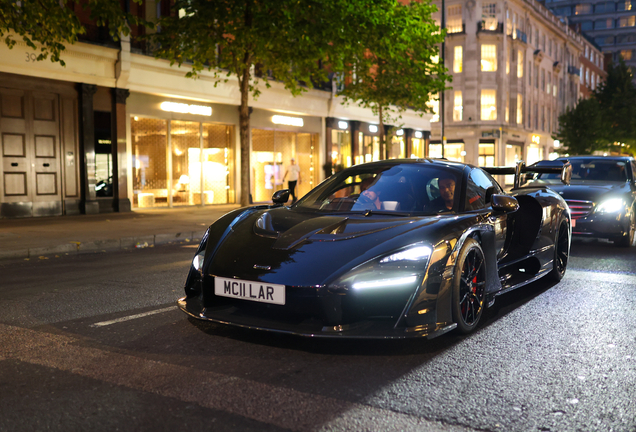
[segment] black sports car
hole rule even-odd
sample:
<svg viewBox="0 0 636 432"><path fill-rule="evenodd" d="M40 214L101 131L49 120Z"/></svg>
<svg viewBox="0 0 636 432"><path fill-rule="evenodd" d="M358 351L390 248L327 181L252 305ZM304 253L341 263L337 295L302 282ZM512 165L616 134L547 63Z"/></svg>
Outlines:
<svg viewBox="0 0 636 432"><path fill-rule="evenodd" d="M617 246L630 247L634 242L634 236L636 229L636 163L633 157L570 156L566 158L558 158L557 163L569 160L572 166L571 185L562 185L557 174L543 173L534 175L532 184L536 186L546 186L558 192L566 201L570 207L573 221L573 236L611 239ZM552 162L542 161L536 166L549 166Z"/></svg>
<svg viewBox="0 0 636 432"><path fill-rule="evenodd" d="M570 213L565 201L556 193L543 187L515 189L509 196L485 170L474 166L442 160L393 160L363 164L346 169L327 179L292 206L285 206L290 191L277 191L273 197L273 204L238 209L225 215L208 228L196 253L185 284L185 296L179 300L180 309L193 317L242 327L310 336L328 336L370 338L434 337L454 329L467 333L476 327L485 308L494 303L496 296L546 276L558 282L566 271L571 238ZM492 168L493 173L521 176L525 169L522 165L515 168ZM556 174L567 180L567 166L541 169Z"/></svg>

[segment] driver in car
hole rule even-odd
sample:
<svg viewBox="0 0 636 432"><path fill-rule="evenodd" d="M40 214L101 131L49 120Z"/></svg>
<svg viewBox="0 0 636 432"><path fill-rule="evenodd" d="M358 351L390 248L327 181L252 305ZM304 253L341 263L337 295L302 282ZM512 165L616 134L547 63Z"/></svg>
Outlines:
<svg viewBox="0 0 636 432"><path fill-rule="evenodd" d="M444 173L439 177L438 182L440 197L433 200L425 207L426 211L433 213L449 212L453 210L454 200L454 195L456 183L455 177L447 173Z"/></svg>
<svg viewBox="0 0 636 432"><path fill-rule="evenodd" d="M374 190L368 189L373 185L374 181L374 177L368 177L363 180L360 184L360 188L361 192L359 197L353 207L353 210L366 209L374 210L375 209L381 209L382 205L379 197L380 195L380 191L374 189Z"/></svg>

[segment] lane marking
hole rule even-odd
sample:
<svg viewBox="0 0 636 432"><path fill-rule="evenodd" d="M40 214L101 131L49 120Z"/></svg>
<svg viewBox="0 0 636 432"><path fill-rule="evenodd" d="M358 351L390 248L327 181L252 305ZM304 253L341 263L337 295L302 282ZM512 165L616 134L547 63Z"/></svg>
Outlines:
<svg viewBox="0 0 636 432"><path fill-rule="evenodd" d="M100 381L195 404L209 409L218 410L292 431L332 432L358 430L450 432L466 432L475 430L467 427L447 424L396 411L305 392L282 386L277 386L230 375L138 357L132 353L128 354L83 346L81 340L66 335L54 334L0 324L0 358L15 360L69 372L75 375L96 379Z"/></svg>
<svg viewBox="0 0 636 432"><path fill-rule="evenodd" d="M161 309L147 312L128 316L115 319L107 321L100 322L90 325L90 327L100 327L118 323L140 318L177 309L178 309L178 305L165 308Z"/></svg>

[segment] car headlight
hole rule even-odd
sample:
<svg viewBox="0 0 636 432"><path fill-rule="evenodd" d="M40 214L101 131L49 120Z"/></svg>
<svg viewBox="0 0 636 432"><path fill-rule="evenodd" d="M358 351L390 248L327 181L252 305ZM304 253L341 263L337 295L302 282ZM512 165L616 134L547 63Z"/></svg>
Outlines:
<svg viewBox="0 0 636 432"><path fill-rule="evenodd" d="M619 198L613 198L601 202L596 208L596 212L603 213L615 213L621 211L625 206L623 199Z"/></svg>
<svg viewBox="0 0 636 432"><path fill-rule="evenodd" d="M377 258L353 269L333 284L336 287L351 289L358 291L381 289L395 289L415 287L421 280L425 272L432 251L431 247L420 244L416 244L395 252Z"/></svg>
<svg viewBox="0 0 636 432"><path fill-rule="evenodd" d="M194 258L193 259L192 265L197 272L202 272L205 253L205 249L196 254Z"/></svg>

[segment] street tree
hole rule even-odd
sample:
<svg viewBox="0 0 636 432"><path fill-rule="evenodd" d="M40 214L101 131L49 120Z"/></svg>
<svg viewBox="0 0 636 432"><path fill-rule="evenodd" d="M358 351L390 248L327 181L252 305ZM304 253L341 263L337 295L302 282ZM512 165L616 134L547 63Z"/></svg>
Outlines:
<svg viewBox="0 0 636 432"><path fill-rule="evenodd" d="M560 140L563 145L558 151L563 154L590 154L595 151L609 151L614 150L636 152L636 87L633 82L633 75L622 59L617 63L610 63L607 70L608 74L606 79L600 83L589 99L581 99L576 106L559 116L559 130L553 137Z"/></svg>
<svg viewBox="0 0 636 432"><path fill-rule="evenodd" d="M293 95L297 96L317 83L328 82L328 72L343 70L346 59L354 57L364 50L361 36L377 30L374 19L384 14L393 1L387 0L212 0L176 0L172 14L157 21L160 31L150 36L157 49L155 55L179 66L189 67L186 76L195 78L204 70L211 71L216 85L231 80L237 80L240 92L239 121L240 141L241 205L247 205L249 200L250 172L249 144L250 102L259 96L263 86L271 87L270 77L279 82ZM255 71L266 71L260 79Z"/></svg>
<svg viewBox="0 0 636 432"><path fill-rule="evenodd" d="M594 97L598 100L604 119L606 129L607 142L613 145L614 143L625 144L632 152L636 152L636 87L633 80L633 73L621 58L618 63L609 63L607 70L608 74L606 78L597 88L594 93Z"/></svg>
<svg viewBox="0 0 636 432"><path fill-rule="evenodd" d="M58 0L19 1L13 0L0 0L0 37L9 48L13 48L19 39L38 53L37 60L41 61L49 58L53 62L58 62L64 67L65 63L61 56L67 45L77 42L79 36L86 33L86 29L79 20L73 7L68 7ZM152 28L153 24L123 10L119 2L104 0L88 0L81 3L81 7L90 10L90 16L97 26L104 26L108 27L110 35L115 41L122 35L130 35L130 25L146 25ZM144 0L133 0L138 4Z"/></svg>
<svg viewBox="0 0 636 432"><path fill-rule="evenodd" d="M344 104L352 103L371 110L378 117L381 148L385 158L388 157L387 135L385 131L385 123L399 122L403 112L409 109L421 114L432 111L427 102L446 88L446 83L452 79L443 64L439 63L439 47L445 36L432 18L432 13L438 9L429 2L412 2L406 5L394 0L384 14L379 14L376 18L376 31L360 35L367 50L353 58L345 66L345 85L338 93L343 99Z"/></svg>
<svg viewBox="0 0 636 432"><path fill-rule="evenodd" d="M590 154L595 151L606 150L608 145L605 121L598 101L594 96L587 99L581 99L577 105L573 108L568 108L565 113L559 115L559 132L553 137L560 141L562 146L556 150L563 154L581 155Z"/></svg>

